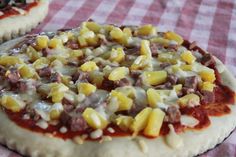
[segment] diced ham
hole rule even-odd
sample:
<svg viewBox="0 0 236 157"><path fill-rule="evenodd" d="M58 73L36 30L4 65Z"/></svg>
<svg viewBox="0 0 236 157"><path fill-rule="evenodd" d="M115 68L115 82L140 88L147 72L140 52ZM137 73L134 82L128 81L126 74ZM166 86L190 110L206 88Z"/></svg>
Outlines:
<svg viewBox="0 0 236 157"><path fill-rule="evenodd" d="M210 91L203 90L202 92L201 90L201 103L204 104L208 104L216 102L215 101L215 97L214 92L210 92Z"/></svg>
<svg viewBox="0 0 236 157"><path fill-rule="evenodd" d="M49 67L45 67L43 68L38 70L38 73L40 77L50 77L52 72L52 69Z"/></svg>
<svg viewBox="0 0 236 157"><path fill-rule="evenodd" d="M61 83L59 82L61 82L61 77L59 73L55 72L56 73L52 73L50 77L50 81L53 82Z"/></svg>
<svg viewBox="0 0 236 157"><path fill-rule="evenodd" d="M181 113L177 107L175 106L172 106L168 107L166 115L165 120L166 121L170 123L176 123L180 122L181 114Z"/></svg>
<svg viewBox="0 0 236 157"><path fill-rule="evenodd" d="M72 75L72 81L75 82L78 80L81 82L90 82L88 81L89 77L89 74L85 72L79 71L78 71Z"/></svg>
<svg viewBox="0 0 236 157"><path fill-rule="evenodd" d="M132 83L129 79L125 78L124 78L120 80L115 82L116 86L120 87L132 85Z"/></svg>
<svg viewBox="0 0 236 157"><path fill-rule="evenodd" d="M159 49L164 47L158 43L152 43L151 42L150 47L152 54L153 57L157 57L159 52L158 48Z"/></svg>
<svg viewBox="0 0 236 157"><path fill-rule="evenodd" d="M195 89L186 87L183 87L182 90L182 94L185 95L192 93L196 92L195 91Z"/></svg>
<svg viewBox="0 0 236 157"><path fill-rule="evenodd" d="M206 66L208 66L216 63L215 62L215 61L212 55L207 53L205 54L204 54L201 60L201 63Z"/></svg>
<svg viewBox="0 0 236 157"><path fill-rule="evenodd" d="M42 48L42 52L41 50L43 57L47 57L49 53L50 53L48 48L44 48L43 50Z"/></svg>
<svg viewBox="0 0 236 157"><path fill-rule="evenodd" d="M140 54L140 47L134 46L135 47L127 48L125 49L125 53L128 55L136 55Z"/></svg>
<svg viewBox="0 0 236 157"><path fill-rule="evenodd" d="M172 64L168 63L161 63L160 66L163 70L164 69Z"/></svg>
<svg viewBox="0 0 236 157"><path fill-rule="evenodd" d="M189 88L191 88L195 90L197 88L198 80L196 76L189 76L191 77L186 77L184 81L184 87Z"/></svg>
<svg viewBox="0 0 236 157"><path fill-rule="evenodd" d="M79 45L77 41L75 40L69 40L66 44L66 46L72 49L79 49Z"/></svg>
<svg viewBox="0 0 236 157"><path fill-rule="evenodd" d="M196 41L194 41L190 44L189 48L190 50L194 49L197 45Z"/></svg>
<svg viewBox="0 0 236 157"><path fill-rule="evenodd" d="M171 83L171 85L175 85L177 83L178 79L178 77L176 75L172 74L168 74L167 78L167 82Z"/></svg>
<svg viewBox="0 0 236 157"><path fill-rule="evenodd" d="M13 68L9 70L9 72L6 77L7 77L7 80L12 84L13 84L17 83L20 79L20 75L17 69Z"/></svg>
<svg viewBox="0 0 236 157"><path fill-rule="evenodd" d="M23 81L19 81L16 85L17 86L17 90L20 92L26 92L28 87L27 86L27 82Z"/></svg>
<svg viewBox="0 0 236 157"><path fill-rule="evenodd" d="M4 76L6 72L6 70L4 66L0 65L0 76Z"/></svg>

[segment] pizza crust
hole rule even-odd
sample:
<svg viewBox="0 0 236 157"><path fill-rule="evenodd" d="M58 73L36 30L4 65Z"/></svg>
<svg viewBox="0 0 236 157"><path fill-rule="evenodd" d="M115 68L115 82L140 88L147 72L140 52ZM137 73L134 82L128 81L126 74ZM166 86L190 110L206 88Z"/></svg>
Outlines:
<svg viewBox="0 0 236 157"><path fill-rule="evenodd" d="M173 149L167 145L164 137L160 137L155 139L149 139L142 137L135 137L137 138L127 137L113 138L112 141L104 142L103 143L87 141L83 144L79 145L71 140L64 141L63 139L51 137L22 128L18 126L8 118L4 112L0 110L0 143L6 145L10 148L17 151L21 154L34 157L124 157L163 157L161 156L170 157L191 157L202 153L214 147L225 139L236 126L236 105L230 106L232 113L228 115L220 117L210 117L211 121L211 126L201 131L193 130L187 130L179 135L183 141L183 146L178 149ZM217 67L223 69L221 74L224 84L229 86L234 90L236 90L236 81L233 76L222 63L217 58ZM20 38L6 43L0 46L0 51L5 51L22 39Z"/></svg>
<svg viewBox="0 0 236 157"><path fill-rule="evenodd" d="M18 36L23 35L27 32L31 31L31 29L37 26L46 16L48 12L48 8L49 2L48 0L40 0L39 3L39 5L33 8L25 15L21 15L11 16L0 20L0 43L4 41L9 40Z"/></svg>

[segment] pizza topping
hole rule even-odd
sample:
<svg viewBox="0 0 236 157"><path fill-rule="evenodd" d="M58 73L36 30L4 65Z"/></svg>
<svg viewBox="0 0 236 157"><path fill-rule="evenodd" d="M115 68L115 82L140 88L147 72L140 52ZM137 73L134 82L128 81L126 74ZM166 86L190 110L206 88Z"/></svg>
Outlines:
<svg viewBox="0 0 236 157"><path fill-rule="evenodd" d="M183 141L184 140L180 137L181 136L176 133L174 128L173 125L169 124L168 126L170 130L169 134L166 136L166 141L169 146L175 149L177 149L183 146L184 145Z"/></svg>
<svg viewBox="0 0 236 157"><path fill-rule="evenodd" d="M211 55L202 53L195 47L189 50L182 37L173 32L157 32L156 28L150 25L146 25L142 27L118 27L111 25L100 25L94 22L85 22L79 29L69 30L62 30L50 35L46 33L32 37L30 41L21 43L18 47L19 51L0 56L0 73L2 80L0 81L4 86L2 90L6 93L1 92L1 105L9 112L13 112L17 115L30 115L28 120L19 116L20 122L25 123L33 119L30 129L37 130L41 121L48 123L47 127L39 126L45 133L55 131L54 136L59 136L65 138L72 138L79 135L79 139L84 134L89 135L88 139L102 139L108 135L124 134L143 135L149 137L157 137L161 135L167 135L170 129L171 138L177 136L173 129L178 133L184 130L185 126L196 129L200 129L210 125L209 115L217 115L229 113L230 108L214 105L210 108L208 104L228 104L228 97L233 93L230 89L226 89L220 84L217 71L214 67L215 63ZM173 126L168 129L168 125Z"/></svg>

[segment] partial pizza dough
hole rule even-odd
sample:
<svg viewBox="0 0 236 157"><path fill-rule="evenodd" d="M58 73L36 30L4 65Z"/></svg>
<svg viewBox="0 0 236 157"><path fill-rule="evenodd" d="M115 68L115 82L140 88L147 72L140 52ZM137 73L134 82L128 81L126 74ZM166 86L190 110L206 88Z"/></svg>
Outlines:
<svg viewBox="0 0 236 157"><path fill-rule="evenodd" d="M236 126L236 105L230 106L232 113L228 115L220 117L210 117L211 121L211 126L201 131L192 130L188 130L179 135L183 141L183 146L178 149L174 149L168 146L164 137L160 137L155 139L149 139L142 137L135 137L137 138L127 137L113 138L112 141L103 142L103 143L87 141L83 144L77 144L71 140L64 141L63 139L51 137L22 128L18 126L8 118L4 112L0 111L0 143L7 145L11 149L15 150L24 155L35 157L164 157L191 157L202 153L214 147L225 139ZM217 67L223 68L221 75L224 83L229 86L234 90L236 90L236 81L232 75L217 58ZM19 38L4 44L0 47L0 51L5 51L24 38Z"/></svg>
<svg viewBox="0 0 236 157"><path fill-rule="evenodd" d="M48 8L49 2L48 0L40 0L39 3L39 5L33 8L25 15L21 15L11 16L0 20L0 43L4 41L9 40L18 36L21 35L25 34L27 32L31 31L31 29L37 26L46 16L48 12Z"/></svg>

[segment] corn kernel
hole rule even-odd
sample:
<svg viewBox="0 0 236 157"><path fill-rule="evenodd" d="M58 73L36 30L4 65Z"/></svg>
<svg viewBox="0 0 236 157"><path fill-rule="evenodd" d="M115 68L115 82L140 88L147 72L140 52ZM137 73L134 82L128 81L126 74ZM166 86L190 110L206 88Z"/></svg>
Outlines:
<svg viewBox="0 0 236 157"><path fill-rule="evenodd" d="M116 125L121 129L124 131L127 131L132 123L133 122L133 118L131 116L127 116L119 115L117 119L116 117Z"/></svg>
<svg viewBox="0 0 236 157"><path fill-rule="evenodd" d="M86 22L86 27L90 30L96 33L100 33L99 32L101 28L102 27L98 24L94 22L88 21L90 22Z"/></svg>
<svg viewBox="0 0 236 157"><path fill-rule="evenodd" d="M162 62L166 62L172 64L176 64L177 62L176 56L175 58L174 55L170 52L166 53L162 53L158 54L158 59L157 57L158 61Z"/></svg>
<svg viewBox="0 0 236 157"><path fill-rule="evenodd" d="M202 82L200 85L201 90L205 90L208 91L213 92L215 85L213 83L209 82Z"/></svg>
<svg viewBox="0 0 236 157"><path fill-rule="evenodd" d="M109 80L116 81L120 80L124 78L125 78L125 76L129 73L129 69L125 67L117 67L119 68L114 68L116 69L112 70L108 77Z"/></svg>
<svg viewBox="0 0 236 157"><path fill-rule="evenodd" d="M52 38L49 42L49 47L54 49L60 47L64 46L63 45L62 40L58 38Z"/></svg>
<svg viewBox="0 0 236 157"><path fill-rule="evenodd" d="M45 57L42 57L38 59L33 63L33 67L36 69L40 69L49 65L50 63L49 59Z"/></svg>
<svg viewBox="0 0 236 157"><path fill-rule="evenodd" d="M200 72L199 73L199 74L202 80L208 82L213 83L216 79L214 72L214 70L204 70Z"/></svg>
<svg viewBox="0 0 236 157"><path fill-rule="evenodd" d="M86 108L86 109L83 113L82 115L85 120L88 124L88 125L94 129L102 129L106 128L107 124L108 126L108 121L99 114L98 112L91 108Z"/></svg>
<svg viewBox="0 0 236 157"><path fill-rule="evenodd" d="M88 44L85 38L81 36L78 37L78 42L81 47L85 47L89 45Z"/></svg>
<svg viewBox="0 0 236 157"><path fill-rule="evenodd" d="M192 71L193 66L191 65L181 65L180 68L185 71Z"/></svg>
<svg viewBox="0 0 236 157"><path fill-rule="evenodd" d="M91 71L98 70L98 67L95 62L91 61L89 61L80 66L81 70L85 72L90 72Z"/></svg>
<svg viewBox="0 0 236 157"><path fill-rule="evenodd" d="M26 104L24 102L17 98L13 96L9 95L3 95L1 98L1 105L7 109L12 111L13 112L18 112L25 107Z"/></svg>
<svg viewBox="0 0 236 157"><path fill-rule="evenodd" d="M187 63L190 64L194 63L196 59L196 57L192 55L191 51L186 51L181 54L181 59Z"/></svg>
<svg viewBox="0 0 236 157"><path fill-rule="evenodd" d="M118 106L119 105L118 111L123 111L131 109L131 108L133 104L133 100L123 94L123 93L115 91L114 89L110 94L110 98L116 98L118 102Z"/></svg>
<svg viewBox="0 0 236 157"><path fill-rule="evenodd" d="M110 35L112 39L119 39L123 38L124 33L123 33L121 29L117 27L115 27L111 30Z"/></svg>
<svg viewBox="0 0 236 157"><path fill-rule="evenodd" d="M158 108L156 108L152 110L148 119L147 125L144 130L144 135L152 137L157 137L159 135L161 127L162 126L165 115L165 111L164 113L161 109Z"/></svg>
<svg viewBox="0 0 236 157"><path fill-rule="evenodd" d="M6 66L7 65L13 65L23 63L23 62L19 57L15 56L0 56L0 65Z"/></svg>
<svg viewBox="0 0 236 157"><path fill-rule="evenodd" d="M150 42L147 40L142 40L141 43L141 48L140 52L141 50L141 55L144 55L148 57L146 58L151 58L152 56L152 54L150 48Z"/></svg>
<svg viewBox="0 0 236 157"><path fill-rule="evenodd" d="M194 94L189 94L187 95L186 95L178 99L177 103L182 107L190 105L195 106L195 105L199 105L200 101L200 97L198 95Z"/></svg>
<svg viewBox="0 0 236 157"><path fill-rule="evenodd" d="M169 32L171 31L167 32L166 32L164 36L166 39L172 40L176 41L180 46L182 44L184 40L183 39L181 36L174 32Z"/></svg>
<svg viewBox="0 0 236 157"><path fill-rule="evenodd" d="M111 54L109 60L113 62L117 62L120 63L123 59L124 61L125 54L123 50L124 49L120 47L116 49L112 49Z"/></svg>
<svg viewBox="0 0 236 157"><path fill-rule="evenodd" d="M144 109L136 115L133 122L130 126L130 130L134 132L134 134L136 134L142 130L147 126L148 120L149 117L151 112L152 112L152 108L148 107L147 107Z"/></svg>
<svg viewBox="0 0 236 157"><path fill-rule="evenodd" d="M138 27L137 34L140 35L144 36L155 35L156 33L156 28L150 24L146 25L145 25L139 28Z"/></svg>
<svg viewBox="0 0 236 157"><path fill-rule="evenodd" d="M77 86L79 95L81 93L87 96L95 92L96 90L96 86L93 85L89 83L79 83Z"/></svg>
<svg viewBox="0 0 236 157"><path fill-rule="evenodd" d="M42 54L36 51L32 46L28 46L26 52L26 53L29 58L31 62L33 62L38 59L42 56Z"/></svg>
<svg viewBox="0 0 236 157"><path fill-rule="evenodd" d="M132 30L129 28L127 27L123 29L123 32L126 37L131 37L132 35Z"/></svg>
<svg viewBox="0 0 236 157"><path fill-rule="evenodd" d="M167 74L167 72L163 70L161 71L145 71L142 75L143 84L144 83L150 85L158 85L163 83L166 82Z"/></svg>
<svg viewBox="0 0 236 157"><path fill-rule="evenodd" d="M115 89L117 91L122 93L126 96L130 98L135 98L136 94L136 92L134 88L135 87L129 86L125 86L123 87L119 87Z"/></svg>
<svg viewBox="0 0 236 157"><path fill-rule="evenodd" d="M44 36L37 36L36 40L36 44L39 49L47 48L48 47L48 43L49 39L48 36L42 35Z"/></svg>
<svg viewBox="0 0 236 157"><path fill-rule="evenodd" d="M148 103L150 107L155 108L157 107L157 103L160 102L162 102L162 99L159 93L155 90L151 88L150 87L147 91L147 97Z"/></svg>
<svg viewBox="0 0 236 157"><path fill-rule="evenodd" d="M21 77L26 78L32 78L35 74L35 70L31 67L25 64L19 67L19 72L21 76Z"/></svg>
<svg viewBox="0 0 236 157"><path fill-rule="evenodd" d="M177 94L181 92L182 88L183 85L181 84L176 84L178 85L174 85L173 88Z"/></svg>
<svg viewBox="0 0 236 157"><path fill-rule="evenodd" d="M49 94L47 95L50 97L52 97L52 102L57 103L62 101L60 100L62 100L64 96L64 92L66 92L69 88L62 83L52 83L51 85L51 89Z"/></svg>
<svg viewBox="0 0 236 157"><path fill-rule="evenodd" d="M148 56L142 55L140 56L138 56L131 66L131 70L140 70L144 69L144 66L145 68L148 64L148 60L149 61L147 57Z"/></svg>

